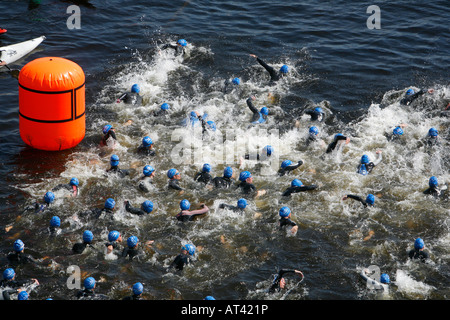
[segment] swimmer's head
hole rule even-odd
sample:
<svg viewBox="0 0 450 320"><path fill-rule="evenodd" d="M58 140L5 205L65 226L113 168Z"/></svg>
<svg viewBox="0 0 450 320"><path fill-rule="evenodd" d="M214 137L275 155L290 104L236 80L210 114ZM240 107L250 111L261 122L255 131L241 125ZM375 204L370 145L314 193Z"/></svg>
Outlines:
<svg viewBox="0 0 450 320"><path fill-rule="evenodd" d="M210 120L206 122L208 123L207 124L209 128L213 131L216 131L216 123L215 125L214 121Z"/></svg>
<svg viewBox="0 0 450 320"><path fill-rule="evenodd" d="M24 249L24 244L22 240L18 239L14 242L13 246L14 250L14 251L18 252L22 252Z"/></svg>
<svg viewBox="0 0 450 320"><path fill-rule="evenodd" d="M186 199L184 199L180 201L180 209L183 210L189 210L191 205L189 201Z"/></svg>
<svg viewBox="0 0 450 320"><path fill-rule="evenodd" d="M120 232L115 230L111 231L110 231L108 235L108 241L113 242L113 241L117 241L118 240L120 236Z"/></svg>
<svg viewBox="0 0 450 320"><path fill-rule="evenodd" d="M139 241L139 239L135 236L130 236L127 240L127 245L129 248L133 248L137 246Z"/></svg>
<svg viewBox="0 0 450 320"><path fill-rule="evenodd" d="M170 168L172 169L169 169L167 173L167 177L170 179L172 179L176 176L179 175L178 169L177 171L175 168Z"/></svg>
<svg viewBox="0 0 450 320"><path fill-rule="evenodd" d="M187 41L184 39L179 39L177 42L178 45L182 47L188 46L187 45Z"/></svg>
<svg viewBox="0 0 450 320"><path fill-rule="evenodd" d="M114 208L116 203L114 199L110 198L108 198L105 202L104 207L107 209L112 209Z"/></svg>
<svg viewBox="0 0 450 320"><path fill-rule="evenodd" d="M233 77L232 83L236 85L239 85L240 83L240 79L236 77L234 79Z"/></svg>
<svg viewBox="0 0 450 320"><path fill-rule="evenodd" d="M323 113L323 112L322 108L318 107L317 107L313 110L317 113Z"/></svg>
<svg viewBox="0 0 450 320"><path fill-rule="evenodd" d="M370 161L368 156L366 155L364 155L361 157L361 161L360 159L361 164L368 164L369 162Z"/></svg>
<svg viewBox="0 0 450 320"><path fill-rule="evenodd" d="M237 205L239 208L244 209L246 208L247 204L247 203L246 199L241 198L241 199L238 200Z"/></svg>
<svg viewBox="0 0 450 320"><path fill-rule="evenodd" d="M309 133L310 135L317 136L319 133L319 131L317 127L315 126L309 128Z"/></svg>
<svg viewBox="0 0 450 320"><path fill-rule="evenodd" d="M183 245L181 249L186 251L190 254L189 255L193 256L195 253L196 249L194 245L190 244L186 244L184 245Z"/></svg>
<svg viewBox="0 0 450 320"><path fill-rule="evenodd" d="M163 103L160 108L162 109L160 110L168 110L170 107L171 106L167 103Z"/></svg>
<svg viewBox="0 0 450 320"><path fill-rule="evenodd" d="M83 237L82 237L84 242L87 243L91 243L93 239L93 233L89 230L85 230L83 233Z"/></svg>
<svg viewBox="0 0 450 320"><path fill-rule="evenodd" d="M44 195L44 202L46 202L48 204L52 203L55 199L55 196L53 192L50 191L48 192Z"/></svg>
<svg viewBox="0 0 450 320"><path fill-rule="evenodd" d="M142 283L138 282L133 285L132 290L134 295L141 295L143 292L143 288L144 290Z"/></svg>
<svg viewBox="0 0 450 320"><path fill-rule="evenodd" d="M83 284L86 289L94 289L96 282L94 278L93 277L89 277L85 279Z"/></svg>
<svg viewBox="0 0 450 320"><path fill-rule="evenodd" d="M135 93L139 93L140 91L140 86L137 84L133 84L133 86L131 88L131 92Z"/></svg>
<svg viewBox="0 0 450 320"><path fill-rule="evenodd" d="M431 178L430 176L429 183L429 187L433 188L438 186L438 181L437 177L433 176Z"/></svg>
<svg viewBox="0 0 450 320"><path fill-rule="evenodd" d="M145 136L142 141L143 146L147 148L148 147L149 147L154 144L153 143L152 139L149 136Z"/></svg>
<svg viewBox="0 0 450 320"><path fill-rule="evenodd" d="M299 187L303 185L303 183L298 179L294 179L293 181L292 179L291 186L292 187Z"/></svg>
<svg viewBox="0 0 450 320"><path fill-rule="evenodd" d="M406 94L407 96L412 95L416 92L412 89L408 89L406 92Z"/></svg>
<svg viewBox="0 0 450 320"><path fill-rule="evenodd" d="M281 168L283 169L291 165L292 163L292 161L290 160L284 160L281 164Z"/></svg>
<svg viewBox="0 0 450 320"><path fill-rule="evenodd" d="M368 196L366 198L366 202L367 204L372 206L374 204L375 198L373 194L368 194Z"/></svg>
<svg viewBox="0 0 450 320"><path fill-rule="evenodd" d="M424 247L424 242L421 238L417 238L414 243L414 248L418 250L423 249Z"/></svg>
<svg viewBox="0 0 450 320"><path fill-rule="evenodd" d="M77 186L79 185L79 181L76 177L72 177L69 183L69 184L73 186Z"/></svg>
<svg viewBox="0 0 450 320"><path fill-rule="evenodd" d="M248 171L244 171L240 173L239 180L241 181L245 181L249 178L252 178L252 176L250 172Z"/></svg>
<svg viewBox="0 0 450 320"><path fill-rule="evenodd" d="M210 173L209 172L211 171L211 167L210 164L206 163L205 163L202 168L202 172Z"/></svg>
<svg viewBox="0 0 450 320"><path fill-rule="evenodd" d="M233 174L233 170L232 168L228 166L228 168L227 166L224 170L224 177L229 178L231 178Z"/></svg>
<svg viewBox="0 0 450 320"><path fill-rule="evenodd" d="M50 221L50 226L53 227L60 227L61 223L61 219L57 216L53 216Z"/></svg>
<svg viewBox="0 0 450 320"><path fill-rule="evenodd" d="M286 218L287 217L291 214L291 211L289 207L285 206L281 208L280 207L279 213L280 217Z"/></svg>
<svg viewBox="0 0 450 320"><path fill-rule="evenodd" d="M143 170L143 174L146 176L150 176L155 170L152 166L148 165L147 165L145 166L144 166Z"/></svg>
<svg viewBox="0 0 450 320"><path fill-rule="evenodd" d="M390 283L390 279L388 275L389 274L384 273L382 274L381 274L380 278L380 282L385 284L389 284Z"/></svg>
<svg viewBox="0 0 450 320"><path fill-rule="evenodd" d="M286 65L284 65L280 68L280 72L284 74L287 74L289 70L289 67Z"/></svg>
<svg viewBox="0 0 450 320"><path fill-rule="evenodd" d="M143 210L147 213L151 213L153 210L153 206L154 208L153 202L149 200L147 200L143 202L142 205L141 204Z"/></svg>
<svg viewBox="0 0 450 320"><path fill-rule="evenodd" d="M104 126L102 130L103 134L107 134L112 128L113 127L109 124L108 124Z"/></svg>
<svg viewBox="0 0 450 320"><path fill-rule="evenodd" d="M266 107L262 107L260 111L260 113L267 116L269 112L268 108Z"/></svg>
<svg viewBox="0 0 450 320"><path fill-rule="evenodd" d="M428 135L432 137L437 137L438 135L438 130L435 128L430 128L428 132Z"/></svg>
<svg viewBox="0 0 450 320"><path fill-rule="evenodd" d="M402 128L398 126L393 130L393 134L396 136L404 135L402 134L404 133Z"/></svg>
<svg viewBox="0 0 450 320"><path fill-rule="evenodd" d="M113 154L110 159L110 165L113 167L115 167L119 165L119 156L115 154Z"/></svg>
<svg viewBox="0 0 450 320"><path fill-rule="evenodd" d="M268 145L264 147L263 150L264 154L267 156L271 156L274 151L274 148L270 145Z"/></svg>

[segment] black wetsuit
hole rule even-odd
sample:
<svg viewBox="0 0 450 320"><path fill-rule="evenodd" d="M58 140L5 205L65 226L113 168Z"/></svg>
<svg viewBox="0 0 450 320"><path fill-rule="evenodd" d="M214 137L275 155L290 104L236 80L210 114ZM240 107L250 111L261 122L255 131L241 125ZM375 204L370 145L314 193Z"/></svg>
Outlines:
<svg viewBox="0 0 450 320"><path fill-rule="evenodd" d="M125 201L125 207L126 211L136 215L140 215L141 216L149 214L143 210L139 208L136 208L130 205L129 201Z"/></svg>
<svg viewBox="0 0 450 320"><path fill-rule="evenodd" d="M207 184L211 182L212 180L212 176L207 172L198 172L194 178L194 181L199 182L203 182L201 183Z"/></svg>
<svg viewBox="0 0 450 320"><path fill-rule="evenodd" d="M124 177L129 175L129 170L123 169L121 169L117 166L112 166L111 168L106 170L107 173L114 173L118 175L119 177L124 178Z"/></svg>
<svg viewBox="0 0 450 320"><path fill-rule="evenodd" d="M284 274L289 273L295 273L295 271L293 270L283 270L283 269L279 271L279 272L275 277L270 288L269 289L269 293L273 293L278 292L281 290L280 286L280 282L284 275Z"/></svg>
<svg viewBox="0 0 450 320"><path fill-rule="evenodd" d="M138 94L140 93L132 92L125 92L127 93L123 93L118 99L118 100L122 101L126 104L131 104L136 106L140 106L142 103L142 97Z"/></svg>
<svg viewBox="0 0 450 320"><path fill-rule="evenodd" d="M279 230L281 230L284 228L282 227L289 226L296 226L297 224L288 218L282 218L284 217L280 218L279 223Z"/></svg>
<svg viewBox="0 0 450 320"><path fill-rule="evenodd" d="M339 136L335 136L333 140L328 146L326 152L327 153L331 153L336 147L339 141L345 140L348 138L345 136L337 135Z"/></svg>
<svg viewBox="0 0 450 320"><path fill-rule="evenodd" d="M4 301L5 300L11 300L10 294L11 295L17 293L18 293L18 289L32 285L35 281L31 279L29 280L24 280L20 281L16 280L6 280L4 279L0 281L0 290L2 293ZM6 287L11 288L9 289L5 289Z"/></svg>
<svg viewBox="0 0 450 320"><path fill-rule="evenodd" d="M350 194L348 195L347 196L347 197L355 200L358 201L365 207L372 206L366 202L367 201L362 198L362 197L355 195Z"/></svg>
<svg viewBox="0 0 450 320"><path fill-rule="evenodd" d="M249 183L245 182L247 181L242 181L238 186L244 194L252 194L257 191L255 186L253 184Z"/></svg>
<svg viewBox="0 0 450 320"><path fill-rule="evenodd" d="M180 180L174 179L170 179L168 185L169 189L180 190L180 191L184 189L183 188L179 186Z"/></svg>
<svg viewBox="0 0 450 320"><path fill-rule="evenodd" d="M264 61L258 57L256 60L257 60L260 65L264 67L269 74L270 76L270 81L273 82L280 80L283 76L284 75L280 72L276 71L273 67L269 65Z"/></svg>
<svg viewBox="0 0 450 320"><path fill-rule="evenodd" d="M437 198L444 194L443 193L442 190L438 187L430 187L424 191L422 192L427 195L431 195L436 198Z"/></svg>
<svg viewBox="0 0 450 320"><path fill-rule="evenodd" d="M151 149L142 145L140 145L137 150L137 152L139 155L150 156L155 156L156 154L155 150L153 148Z"/></svg>
<svg viewBox="0 0 450 320"><path fill-rule="evenodd" d="M132 296L128 296L123 298L122 300L143 300L141 296L142 295L137 295L133 294Z"/></svg>
<svg viewBox="0 0 450 320"><path fill-rule="evenodd" d="M226 189L230 187L234 180L234 179L226 177L215 177L212 181L215 187L218 188L224 188Z"/></svg>
<svg viewBox="0 0 450 320"><path fill-rule="evenodd" d="M421 90L413 94L409 95L405 95L405 97L399 102L403 105L408 105L412 103L415 100L427 92L422 89Z"/></svg>
<svg viewBox="0 0 450 320"><path fill-rule="evenodd" d="M82 254L87 247L91 247L93 246L89 243L85 242L81 242L73 245L72 249L72 253L77 254Z"/></svg>
<svg viewBox="0 0 450 320"><path fill-rule="evenodd" d="M68 184L60 184L56 186L51 190L54 192L58 191L62 189L64 189L70 192L73 196L77 196L78 192L78 187L74 185Z"/></svg>
<svg viewBox="0 0 450 320"><path fill-rule="evenodd" d="M251 97L246 100L247 105L251 111L252 111L253 115L250 121L252 123L261 123L266 121L267 120L267 116L260 113L260 111L254 106L252 102L252 98Z"/></svg>
<svg viewBox="0 0 450 320"><path fill-rule="evenodd" d="M113 250L111 251L114 252L114 250L118 249L118 247L119 243L116 241L107 241L109 242L105 243L106 248L107 247L111 246Z"/></svg>
<svg viewBox="0 0 450 320"><path fill-rule="evenodd" d="M280 168L278 171L278 175L281 176L283 176L296 169L302 165L303 163L303 161L301 160L296 164L290 165L284 168Z"/></svg>
<svg viewBox="0 0 450 320"><path fill-rule="evenodd" d="M303 185L301 186L292 186L288 188L283 192L282 196L289 196L293 193L298 193L300 192L313 190L317 188L317 186L316 185L312 185L308 186Z"/></svg>
<svg viewBox="0 0 450 320"><path fill-rule="evenodd" d="M419 259L423 262L425 262L428 257L428 253L422 250L414 249L413 249L409 251L409 258L412 259Z"/></svg>
<svg viewBox="0 0 450 320"><path fill-rule="evenodd" d="M166 50L164 49L170 48L174 50L176 56L185 54L185 50L184 47L181 46L176 44L164 44L161 48L161 50Z"/></svg>
<svg viewBox="0 0 450 320"><path fill-rule="evenodd" d="M226 204L221 204L220 203L219 208L224 209L226 209L231 210L235 212L239 212L243 213L245 210L245 208L241 208L237 206L234 206Z"/></svg>
<svg viewBox="0 0 450 320"><path fill-rule="evenodd" d="M110 129L102 138L101 143L103 145L107 145L107 141L111 136L116 142L117 140L114 130Z"/></svg>
<svg viewBox="0 0 450 320"><path fill-rule="evenodd" d="M311 119L309 120L313 121L317 121L322 122L325 120L325 113L323 112L319 112L315 110L306 110L304 113L308 115L310 115Z"/></svg>
<svg viewBox="0 0 450 320"><path fill-rule="evenodd" d="M142 254L139 249L135 248L133 248L125 247L122 252L122 257L127 258L128 256L130 260L132 260L136 258L139 258Z"/></svg>
<svg viewBox="0 0 450 320"><path fill-rule="evenodd" d="M93 289L86 289L85 287L85 289L78 291L77 295L76 293L76 298L80 299L81 298L92 298L96 297L96 294L95 294Z"/></svg>
<svg viewBox="0 0 450 320"><path fill-rule="evenodd" d="M0 293L2 293L3 300L12 300L11 297L12 294L14 294L18 293L18 289L5 289ZM1 291L1 288L0 290Z"/></svg>
<svg viewBox="0 0 450 320"><path fill-rule="evenodd" d="M180 211L176 216L176 219L179 221L184 222L191 221L196 217L205 214L209 211L207 210L205 210L204 207L202 209L196 210L191 211L185 210Z"/></svg>
<svg viewBox="0 0 450 320"><path fill-rule="evenodd" d="M163 109L158 109L153 112L153 116L158 117L160 117L165 116L169 114L169 110Z"/></svg>
<svg viewBox="0 0 450 320"><path fill-rule="evenodd" d="M424 141L424 142L427 147L431 147L440 146L441 144L441 142L439 136L434 137L430 136L427 136Z"/></svg>
<svg viewBox="0 0 450 320"><path fill-rule="evenodd" d="M192 262L189 255L184 254L180 253L174 260L170 265L169 268L174 268L178 270L183 270L184 266Z"/></svg>
<svg viewBox="0 0 450 320"><path fill-rule="evenodd" d="M12 252L7 255L8 262L9 261L12 265L16 266L21 264L25 264L34 263L34 264L38 263L38 260L34 258L29 254L26 254L22 252Z"/></svg>

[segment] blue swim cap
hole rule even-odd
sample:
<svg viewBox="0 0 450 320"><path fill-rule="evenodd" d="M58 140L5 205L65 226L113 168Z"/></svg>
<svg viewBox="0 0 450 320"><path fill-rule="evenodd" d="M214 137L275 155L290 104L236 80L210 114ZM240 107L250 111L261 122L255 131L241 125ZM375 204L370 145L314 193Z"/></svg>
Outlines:
<svg viewBox="0 0 450 320"><path fill-rule="evenodd" d="M110 130L112 127L110 124L108 124L104 126L102 130L103 134L107 134Z"/></svg>
<svg viewBox="0 0 450 320"><path fill-rule="evenodd" d="M292 163L292 161L290 160L284 160L281 164L281 168L283 169L291 165Z"/></svg>
<svg viewBox="0 0 450 320"><path fill-rule="evenodd" d="M215 125L214 121L210 120L206 122L208 123L207 124L212 131L216 131L216 123Z"/></svg>
<svg viewBox="0 0 450 320"><path fill-rule="evenodd" d="M429 183L429 187L434 188L432 187L437 187L438 185L438 181L437 177L433 176L431 178L430 176Z"/></svg>
<svg viewBox="0 0 450 320"><path fill-rule="evenodd" d="M89 277L85 279L83 284L86 289L93 289L95 286L96 281L95 280L93 277Z"/></svg>
<svg viewBox="0 0 450 320"><path fill-rule="evenodd" d="M180 39L176 42L183 47L187 46L187 41L184 39Z"/></svg>
<svg viewBox="0 0 450 320"><path fill-rule="evenodd" d="M412 89L408 89L406 92L406 95L411 95L415 93L416 92Z"/></svg>
<svg viewBox="0 0 450 320"><path fill-rule="evenodd" d="M211 296L207 296L203 299L206 300L215 300L215 298Z"/></svg>
<svg viewBox="0 0 450 320"><path fill-rule="evenodd" d="M428 132L428 135L434 137L438 136L438 130L434 128L430 128Z"/></svg>
<svg viewBox="0 0 450 320"><path fill-rule="evenodd" d="M323 112L322 108L318 107L317 107L313 110L317 113L322 113Z"/></svg>
<svg viewBox="0 0 450 320"><path fill-rule="evenodd" d="M260 111L262 113L260 114L267 115L268 115L269 111L267 107L262 107Z"/></svg>
<svg viewBox="0 0 450 320"><path fill-rule="evenodd" d="M263 149L263 151L267 156L271 156L274 150L274 148L270 145L265 146Z"/></svg>
<svg viewBox="0 0 450 320"><path fill-rule="evenodd" d="M144 147L148 147L152 145L153 143L152 139L148 136L145 136L142 141L142 143Z"/></svg>
<svg viewBox="0 0 450 320"><path fill-rule="evenodd" d="M110 231L108 235L108 241L117 241L120 236L120 232L113 230L114 231Z"/></svg>
<svg viewBox="0 0 450 320"><path fill-rule="evenodd" d="M210 164L206 163L205 163L202 168L202 172L207 172L208 174L211 170L211 168Z"/></svg>
<svg viewBox="0 0 450 320"><path fill-rule="evenodd" d="M48 191L50 192L47 192L44 196L44 201L48 204L52 203L55 199L55 194L54 196L53 192Z"/></svg>
<svg viewBox="0 0 450 320"><path fill-rule="evenodd" d="M424 242L421 238L417 238L415 241L414 245L415 249L423 249L424 247Z"/></svg>
<svg viewBox="0 0 450 320"><path fill-rule="evenodd" d="M113 154L110 159L110 165L113 167L115 167L119 165L119 157L115 154Z"/></svg>
<svg viewBox="0 0 450 320"><path fill-rule="evenodd" d="M143 170L143 174L146 176L150 176L155 170L152 166L148 165L147 165L145 166L144 166Z"/></svg>
<svg viewBox="0 0 450 320"><path fill-rule="evenodd" d="M298 179L294 179L293 181L292 179L291 186L292 187L299 187L303 185L303 183Z"/></svg>
<svg viewBox="0 0 450 320"><path fill-rule="evenodd" d="M237 205L238 207L242 209L246 208L247 204L247 203L246 199L241 198L241 199L238 200Z"/></svg>
<svg viewBox="0 0 450 320"><path fill-rule="evenodd" d="M174 168L172 168L168 170L167 175L169 179L171 179L176 175L178 174L178 171Z"/></svg>
<svg viewBox="0 0 450 320"><path fill-rule="evenodd" d="M57 216L53 216L50 221L50 226L55 227L60 227L61 221L61 219Z"/></svg>
<svg viewBox="0 0 450 320"><path fill-rule="evenodd" d="M143 293L143 288L144 290L142 283L138 282L133 285L132 290L135 295L139 295Z"/></svg>
<svg viewBox="0 0 450 320"><path fill-rule="evenodd" d="M190 114L191 121L193 119L197 119L198 117L197 113L195 111L191 111Z"/></svg>
<svg viewBox="0 0 450 320"><path fill-rule="evenodd" d="M15 273L14 269L10 268L8 268L4 270L3 274L3 278L6 280L10 280L14 278L15 274Z"/></svg>
<svg viewBox="0 0 450 320"><path fill-rule="evenodd" d="M252 177L250 172L248 171L244 171L240 173L239 179L240 181L244 181L249 178Z"/></svg>
<svg viewBox="0 0 450 320"><path fill-rule="evenodd" d="M180 201L180 209L183 210L189 210L191 205L190 206L190 202L186 199L182 199L184 200Z"/></svg>
<svg viewBox="0 0 450 320"><path fill-rule="evenodd" d="M104 207L107 209L112 209L115 207L115 203L116 204L114 199L110 198L108 198L105 202Z"/></svg>
<svg viewBox="0 0 450 320"><path fill-rule="evenodd" d="M285 207L280 208L279 213L280 217L287 217L289 216L291 212L290 208L287 207L287 206L283 206Z"/></svg>
<svg viewBox="0 0 450 320"><path fill-rule="evenodd" d="M134 84L131 89L131 92L135 93L139 93L140 92L140 88L138 84Z"/></svg>
<svg viewBox="0 0 450 320"><path fill-rule="evenodd" d="M373 205L375 200L375 196L372 194L368 194L368 196L366 198L366 203L370 205Z"/></svg>
<svg viewBox="0 0 450 320"><path fill-rule="evenodd" d="M129 248L132 248L136 247L139 241L139 239L135 236L130 236L127 240L127 244Z"/></svg>
<svg viewBox="0 0 450 320"><path fill-rule="evenodd" d="M24 290L22 291L18 294L18 300L28 300L29 295L28 295L27 291Z"/></svg>
<svg viewBox="0 0 450 320"><path fill-rule="evenodd" d="M280 69L280 72L284 74L288 73L289 69L287 65L283 65Z"/></svg>
<svg viewBox="0 0 450 320"><path fill-rule="evenodd" d="M70 185L74 186L78 186L79 184L79 180L75 177L73 178L71 178L70 183Z"/></svg>
<svg viewBox="0 0 450 320"><path fill-rule="evenodd" d="M24 244L22 240L18 239L14 242L13 247L16 252L22 252L20 251L24 250Z"/></svg>
<svg viewBox="0 0 450 320"><path fill-rule="evenodd" d="M168 110L170 107L168 103L163 103L161 106L161 110Z"/></svg>
<svg viewBox="0 0 450 320"><path fill-rule="evenodd" d="M233 169L232 168L228 166L228 168L227 166L224 170L224 177L229 178L231 178L233 173Z"/></svg>
<svg viewBox="0 0 450 320"><path fill-rule="evenodd" d="M190 244L184 244L186 245L182 246L182 250L186 250L191 256L195 254L196 249L194 245Z"/></svg>
<svg viewBox="0 0 450 320"><path fill-rule="evenodd" d="M143 202L142 205L143 210L147 213L151 213L153 210L153 206L154 208L153 202L149 200L147 200Z"/></svg>
<svg viewBox="0 0 450 320"><path fill-rule="evenodd" d="M240 84L240 79L236 77L236 79L235 77L232 81L233 84L238 85Z"/></svg>
<svg viewBox="0 0 450 320"><path fill-rule="evenodd" d="M390 283L390 279L388 274L384 273L382 274L381 274L380 278L380 282L386 284Z"/></svg>
<svg viewBox="0 0 450 320"><path fill-rule="evenodd" d="M403 135L404 132L403 131L401 127L397 126L393 131L393 134L396 135Z"/></svg>
<svg viewBox="0 0 450 320"><path fill-rule="evenodd" d="M93 233L89 230L85 230L83 233L83 241L87 243L91 243L93 239Z"/></svg>
<svg viewBox="0 0 450 320"><path fill-rule="evenodd" d="M368 161L370 161L368 156L367 155L363 155L361 158L360 162L363 164L366 164L370 162Z"/></svg>
<svg viewBox="0 0 450 320"><path fill-rule="evenodd" d="M317 127L314 126L309 128L309 133L314 135L318 135L319 133L319 131Z"/></svg>

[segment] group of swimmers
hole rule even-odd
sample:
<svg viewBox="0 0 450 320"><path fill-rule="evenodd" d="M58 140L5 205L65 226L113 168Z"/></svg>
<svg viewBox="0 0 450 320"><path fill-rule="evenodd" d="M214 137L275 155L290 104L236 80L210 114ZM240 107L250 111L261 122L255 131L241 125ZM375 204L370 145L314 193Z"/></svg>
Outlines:
<svg viewBox="0 0 450 320"><path fill-rule="evenodd" d="M106 254L115 253L120 256L132 259L143 254L139 249L140 240L134 235L127 238L126 247L119 251L119 244L123 242L120 231L113 230L108 233L108 240L105 245ZM232 167L225 167L222 176L211 177L211 164L205 163L200 171L192 178L196 181L213 188L229 188L235 184L235 173ZM240 171L238 188L246 195L239 199L236 205L220 204L219 208L243 212L247 206L248 195L259 197L265 194L265 190L258 190L253 183L253 176L248 170ZM17 298L23 300L28 299L28 293L21 289L30 282L16 281L14 268L7 268L4 272L0 288L9 288L3 290L3 299L10 299L11 294L18 293ZM72 178L69 183L59 185L44 195L43 201L26 208L35 212L44 212L55 200L55 191L66 190L73 196L77 196L79 183L78 178ZM191 203L185 198L179 203L180 210L176 217L178 221L185 222L207 213L210 209L203 203L198 209L191 210ZM182 244L181 251L168 267L181 270L194 259L196 248L192 243ZM114 198L108 198L102 208L95 208L79 214L80 218L92 218L97 219L102 216L107 217L113 215L116 204ZM34 258L24 253L24 243L18 238L14 243L14 252L8 255L8 261L16 263L34 262ZM277 70L252 53L251 56L269 73L271 82L275 82L283 78L289 71L287 64ZM295 234L299 227L291 219L290 207L284 206L279 209L279 229L289 228L291 233ZM141 105L142 99L139 84L134 84L129 92L124 93L117 99L117 103L121 102L134 105ZM358 174L367 175L382 161L381 151L377 150L377 160L371 161L367 155L362 156L357 169ZM299 270L282 269L274 278L268 292L280 291L285 288L284 274L291 273L300 275L303 281L303 273ZM253 105L254 97L249 97L246 102L253 115L250 122L254 124L267 122L268 110L266 106L259 110ZM149 186L155 175L155 169L149 164L142 169L143 175L139 181L138 188L146 193L150 190ZM153 212L153 202L146 200L138 207L133 207L128 200L124 203L126 211L138 215L146 215ZM84 281L84 289L75 294L77 298L95 298L96 279L88 276ZM72 250L73 254L80 254L93 243L94 234L89 230L84 230L82 237L82 242L74 244ZM294 193L315 190L317 185L306 186L298 179L293 179L290 186L281 195L287 197ZM129 170L120 168L120 160L118 155L114 154L110 158L110 168L105 171L109 174L115 174L121 177L129 176ZM411 259L427 260L429 255L424 250L424 240L417 238L409 255ZM179 184L181 174L177 169L172 168L167 171L169 189L180 191L181 195L185 191ZM193 111L185 125L200 123L205 130L215 130L216 124L212 121L206 121L204 117ZM136 152L146 156L156 156L154 144L150 136L145 136ZM106 147L117 140L115 129L108 123L102 128L103 135L100 145ZM283 176L300 167L304 161L283 160L277 173ZM334 136L333 141L326 147L326 153L331 153L342 144L349 144L350 138L339 133ZM361 196L348 194L342 200L353 199L362 203L364 207L374 206L375 196L370 193L365 199ZM172 48L177 55L184 55L187 44L186 40L180 38L176 45L169 44L162 46L161 50ZM440 197L442 190L437 183L437 178L433 176L429 181L429 187L424 193ZM327 115L318 107L313 110L308 110L304 112L311 117L311 121L323 122ZM422 89L416 93L410 88L400 103L407 105L425 93ZM52 216L49 228L51 235L56 236L60 232L61 220L58 216ZM124 299L140 299L144 290L142 282L136 282L132 287L133 295ZM268 145L255 158L259 161L269 160L274 151L272 146ZM431 146L439 144L438 130L431 128L427 138ZM319 132L317 126L311 126L309 130L308 144L316 141ZM393 130L392 139L402 136L405 125L400 125ZM165 102L154 115L168 114L170 106ZM225 85L238 86L240 82L239 78L235 78L230 82ZM389 275L383 274L380 280L384 284L389 283ZM245 155L241 160L241 167L243 161L252 159L252 155ZM146 240L143 245L149 246L153 245L153 240ZM38 283L37 279L32 279L32 283ZM206 299L215 299L208 295Z"/></svg>

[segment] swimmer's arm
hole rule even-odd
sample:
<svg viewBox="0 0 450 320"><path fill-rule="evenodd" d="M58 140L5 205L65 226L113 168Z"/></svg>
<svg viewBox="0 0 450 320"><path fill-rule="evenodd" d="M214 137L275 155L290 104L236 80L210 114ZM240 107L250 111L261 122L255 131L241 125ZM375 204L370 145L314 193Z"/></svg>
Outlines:
<svg viewBox="0 0 450 320"><path fill-rule="evenodd" d="M254 113L258 113L258 111L254 105L253 106L252 100L255 100L255 97L253 96L251 97L249 97L246 101L247 105L252 112Z"/></svg>

